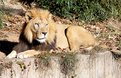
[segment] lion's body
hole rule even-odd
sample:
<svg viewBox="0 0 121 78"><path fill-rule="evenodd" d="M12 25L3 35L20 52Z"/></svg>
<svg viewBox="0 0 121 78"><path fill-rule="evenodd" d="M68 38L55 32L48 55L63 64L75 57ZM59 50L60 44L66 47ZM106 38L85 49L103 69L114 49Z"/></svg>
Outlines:
<svg viewBox="0 0 121 78"><path fill-rule="evenodd" d="M37 50L50 50L56 48L60 48L62 49L67 48L73 51L78 50L79 50L80 47L87 48L93 46L91 47L95 46L96 42L95 38L90 34L91 33L82 27L80 26L75 26L62 24L58 24L53 21L51 17L53 16L46 10L36 9L31 9L33 10L29 10L26 14L25 16L26 20L26 23L23 29L19 39L20 39L20 40L19 44L13 49L16 50L18 52L27 51L25 50L35 49L37 46ZM47 35L43 35L42 33L47 33ZM16 49L20 48L19 49L19 50ZM44 48L46 49L41 49ZM47 24L47 28L46 26ZM39 46L41 47L38 47Z"/></svg>
<svg viewBox="0 0 121 78"><path fill-rule="evenodd" d="M57 31L56 34L56 45L57 49L58 47L63 49L64 48L69 48L69 46L67 38L65 32L66 34L66 29L69 27L63 24L55 24L56 30Z"/></svg>
<svg viewBox="0 0 121 78"><path fill-rule="evenodd" d="M56 47L64 48L68 48L72 51L79 50L79 48L83 48L94 47L96 44L97 46L97 43L95 39L91 34L91 33L82 27L80 26L67 25L61 24L56 24L56 28L57 32L56 34L57 36L57 40Z"/></svg>
<svg viewBox="0 0 121 78"><path fill-rule="evenodd" d="M82 27L76 26L70 26L67 30L67 34L66 32L68 40L70 46L69 46L71 50L76 51L74 50L79 50L79 48L86 48L95 47L93 46L97 45L97 43L95 39L91 34L91 33Z"/></svg>

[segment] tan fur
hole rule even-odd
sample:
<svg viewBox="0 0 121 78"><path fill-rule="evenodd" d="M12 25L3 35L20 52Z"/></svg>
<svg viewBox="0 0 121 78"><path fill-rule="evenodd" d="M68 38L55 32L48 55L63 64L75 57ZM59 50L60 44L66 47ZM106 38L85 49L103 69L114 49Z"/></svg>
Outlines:
<svg viewBox="0 0 121 78"><path fill-rule="evenodd" d="M16 57L17 54L16 53L25 51L23 52L25 53L18 54L18 58L20 56L22 56L22 58L31 56L39 53L32 53L26 52L26 50L35 49L38 44L37 45L33 45L33 40L35 40L39 41L41 46L39 46L40 51L44 46L45 50L49 49L46 46L51 46L49 45L53 43L55 48L68 49L72 51L75 51L80 49L81 48L85 48L89 49L94 47L97 43L95 39L90 32L83 28L84 27L78 26L74 26L70 25L60 24L55 23L52 19L52 14L47 10L38 9L34 8L36 9L32 9L26 12L25 16L26 20L25 25L23 28L21 35L20 33L19 44L16 46L15 46L13 50L8 56L10 58ZM48 43L45 45L41 45L41 43ZM45 35L43 35L43 33L48 33Z"/></svg>
<svg viewBox="0 0 121 78"><path fill-rule="evenodd" d="M49 43L53 42L54 38L55 38L55 34L56 30L54 26L53 21L49 20L51 19L51 15L47 10L37 9L31 9L33 10L29 10L26 14L25 16L28 23L25 29L24 30L24 34L26 38L27 38L30 43L32 42L32 40L37 38L37 34L41 34L43 30L44 31L46 32L50 35L47 36L47 42ZM48 24L48 27L47 28L43 27L44 28L39 28L39 31L36 31L32 25L33 23L46 24L44 23ZM32 18L32 20L28 20L29 18L28 17Z"/></svg>
<svg viewBox="0 0 121 78"><path fill-rule="evenodd" d="M31 22L35 22L39 20L40 19L42 21L46 20L46 21L48 24L49 29L48 33L49 33L46 41L49 43L53 42L56 35L56 48L70 48L70 50L79 50L80 47L85 48L92 47L96 45L97 44L95 39L91 34L91 33L82 27L80 26L76 26L61 24L57 24L54 22L53 22L52 18L52 14L49 13L49 11L40 9L31 9L33 10L29 10L26 14L26 18L28 14L31 14L31 18L33 19L40 18L36 20L28 21L29 22L30 22L26 28L24 32L25 32L25 36L27 37L28 41L32 42L30 41L34 38L33 36L37 34L34 31L33 33L31 29L30 31L31 26ZM44 23L46 22L42 22L40 23Z"/></svg>
<svg viewBox="0 0 121 78"><path fill-rule="evenodd" d="M68 29L66 35L67 33L67 37L69 42L70 47L72 51L79 50L80 46L82 48L86 48L87 49L91 47L95 47L93 46L97 45L97 43L95 39L91 34L91 33L82 27L78 26L70 26Z"/></svg>

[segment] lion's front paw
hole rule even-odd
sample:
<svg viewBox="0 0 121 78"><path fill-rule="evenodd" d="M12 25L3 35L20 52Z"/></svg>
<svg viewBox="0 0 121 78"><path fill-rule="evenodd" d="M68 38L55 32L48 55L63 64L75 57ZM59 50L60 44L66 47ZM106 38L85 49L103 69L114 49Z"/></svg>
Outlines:
<svg viewBox="0 0 121 78"><path fill-rule="evenodd" d="M30 57L27 55L25 54L27 53L21 52L23 53L18 53L17 56L17 58L21 58L21 59Z"/></svg>
<svg viewBox="0 0 121 78"><path fill-rule="evenodd" d="M28 50L17 54L17 58L19 58L24 59L22 58L27 58L40 54L40 52L33 50Z"/></svg>
<svg viewBox="0 0 121 78"><path fill-rule="evenodd" d="M17 54L17 52L13 50L8 56L7 54L7 58L15 58Z"/></svg>

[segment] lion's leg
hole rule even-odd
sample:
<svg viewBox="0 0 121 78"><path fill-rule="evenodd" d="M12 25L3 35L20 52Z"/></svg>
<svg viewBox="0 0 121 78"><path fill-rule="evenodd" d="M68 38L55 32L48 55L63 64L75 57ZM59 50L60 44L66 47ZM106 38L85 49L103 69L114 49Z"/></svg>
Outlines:
<svg viewBox="0 0 121 78"><path fill-rule="evenodd" d="M75 51L79 50L79 45L80 47L79 43L80 43L78 40L78 35L75 35L75 33L72 28L68 27L70 28L66 29L66 34L68 41L69 47L71 51Z"/></svg>
<svg viewBox="0 0 121 78"><path fill-rule="evenodd" d="M14 49L8 56L7 54L7 58L15 58L17 55L17 53Z"/></svg>
<svg viewBox="0 0 121 78"><path fill-rule="evenodd" d="M29 50L22 52L21 52L17 54L18 53L14 50L6 57L10 59L11 58L16 58L14 57L21 58L26 58L34 56L40 54L40 52L33 50Z"/></svg>
<svg viewBox="0 0 121 78"><path fill-rule="evenodd" d="M70 49L73 53L73 51L78 51L79 49L78 45L73 45L73 43L70 43Z"/></svg>
<svg viewBox="0 0 121 78"><path fill-rule="evenodd" d="M17 54L17 58L27 58L40 54L40 52L38 51L32 50L28 50Z"/></svg>

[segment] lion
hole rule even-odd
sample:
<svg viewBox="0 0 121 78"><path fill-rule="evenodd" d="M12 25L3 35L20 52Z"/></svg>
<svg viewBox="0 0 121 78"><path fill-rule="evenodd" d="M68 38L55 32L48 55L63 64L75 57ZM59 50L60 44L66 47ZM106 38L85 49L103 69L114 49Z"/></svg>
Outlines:
<svg viewBox="0 0 121 78"><path fill-rule="evenodd" d="M94 47L97 43L97 42L91 33L87 30L80 26L69 25L63 24L58 24L52 20L52 15L48 10L38 9L34 8L26 12L25 17L26 21L25 22L21 33L19 39L19 44L14 47L12 52L8 55L9 58L14 57L16 57L17 53L23 52L29 50L36 49L34 50L45 51L55 50L57 48L65 49L69 49L69 50L74 52L75 51L80 49L81 46L81 48L85 48ZM29 58L29 55L28 56Z"/></svg>

